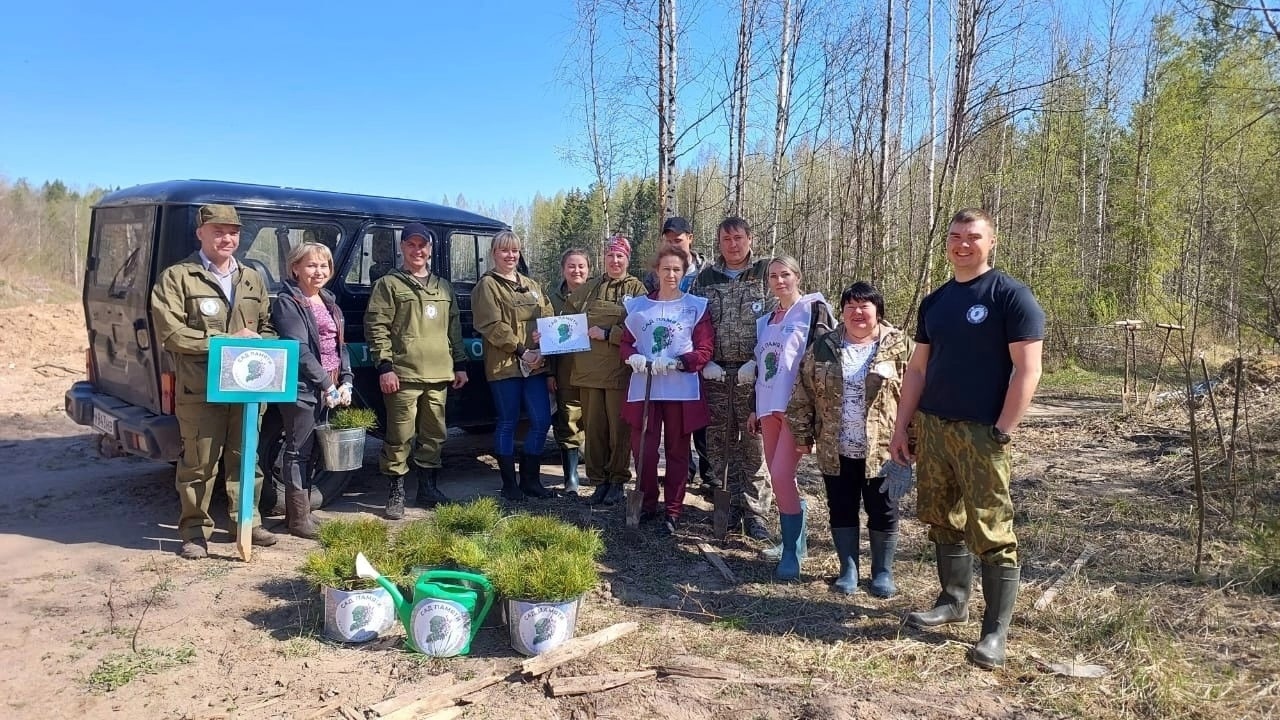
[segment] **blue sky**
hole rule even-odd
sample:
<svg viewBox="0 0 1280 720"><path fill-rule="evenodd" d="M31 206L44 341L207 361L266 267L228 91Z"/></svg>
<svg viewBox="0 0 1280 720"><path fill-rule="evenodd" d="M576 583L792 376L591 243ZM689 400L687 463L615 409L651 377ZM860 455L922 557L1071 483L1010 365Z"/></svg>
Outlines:
<svg viewBox="0 0 1280 720"><path fill-rule="evenodd" d="M562 150L576 140L569 104L573 92L559 76L566 49L573 41L574 3L488 0L342 3L322 2L157 2L93 3L48 0L13 4L5 10L6 41L0 45L0 177L40 182L57 178L74 186L122 186L174 178L212 178L438 200L445 196L492 204L589 184L590 173L561 159Z"/></svg>

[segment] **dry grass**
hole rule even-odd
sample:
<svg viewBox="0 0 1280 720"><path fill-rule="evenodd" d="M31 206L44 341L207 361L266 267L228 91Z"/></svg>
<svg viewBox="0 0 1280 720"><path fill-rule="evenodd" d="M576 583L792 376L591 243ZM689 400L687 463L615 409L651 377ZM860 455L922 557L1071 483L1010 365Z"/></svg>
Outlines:
<svg viewBox="0 0 1280 720"><path fill-rule="evenodd" d="M685 652L734 662L765 675L808 677L828 688L884 690L913 695L995 693L1028 717L1153 718L1264 718L1280 711L1280 598L1253 591L1240 567L1252 535L1221 522L1207 547L1206 572L1193 573L1194 498L1167 474L1167 458L1178 456L1176 425L1163 432L1150 420L1103 413L1032 421L1021 431L1016 449L1014 493L1023 577L1006 668L991 674L974 668L964 658L978 634L983 601L977 587L969 624L922 633L900 625L906 611L930 603L937 590L931 546L907 502L895 569L901 593L886 601L861 593L850 598L829 593L826 580L835 570L820 484L810 472L805 489L811 500L810 553L800 584L771 583L772 565L758 558L756 547L732 538L724 552L742 583L729 589L695 549L710 534L709 519L694 511L676 545L643 529L637 534L606 524L606 576L614 585L597 598L615 604L606 619L651 617L639 639L595 661L623 670ZM1080 574L1064 583L1054 601L1042 611L1032 609L1036 601L1073 562L1088 542L1100 548ZM1103 664L1110 673L1101 679L1064 678L1047 672L1047 662Z"/></svg>

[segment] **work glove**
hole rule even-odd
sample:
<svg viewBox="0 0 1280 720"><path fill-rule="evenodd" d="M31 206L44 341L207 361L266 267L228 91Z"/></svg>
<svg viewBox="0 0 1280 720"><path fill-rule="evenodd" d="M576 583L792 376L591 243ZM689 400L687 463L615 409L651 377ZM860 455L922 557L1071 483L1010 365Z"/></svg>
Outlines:
<svg viewBox="0 0 1280 720"><path fill-rule="evenodd" d="M717 382L723 381L726 375L725 370L719 365L713 361L707 363L703 368L701 372L703 378L710 381Z"/></svg>
<svg viewBox="0 0 1280 720"><path fill-rule="evenodd" d="M336 387L331 386L324 394L323 399L324 403L327 408L336 408L341 402L341 397L339 389Z"/></svg>
<svg viewBox="0 0 1280 720"><path fill-rule="evenodd" d="M883 478L880 489L892 502L897 502L914 487L915 481L913 468L899 463L891 459L883 466L881 471Z"/></svg>
<svg viewBox="0 0 1280 720"><path fill-rule="evenodd" d="M648 360L643 354L635 353L628 357L626 361L634 373L639 374L645 373Z"/></svg>
<svg viewBox="0 0 1280 720"><path fill-rule="evenodd" d="M752 385L755 381L757 364L753 361L748 361L739 368L737 374L737 383L739 386L744 385Z"/></svg>
<svg viewBox="0 0 1280 720"><path fill-rule="evenodd" d="M652 366L652 372L656 375L663 375L676 371L676 359L667 357L659 357L654 360Z"/></svg>
<svg viewBox="0 0 1280 720"><path fill-rule="evenodd" d="M339 399L339 404L343 406L349 406L352 401L353 386L349 383L344 383L338 387Z"/></svg>

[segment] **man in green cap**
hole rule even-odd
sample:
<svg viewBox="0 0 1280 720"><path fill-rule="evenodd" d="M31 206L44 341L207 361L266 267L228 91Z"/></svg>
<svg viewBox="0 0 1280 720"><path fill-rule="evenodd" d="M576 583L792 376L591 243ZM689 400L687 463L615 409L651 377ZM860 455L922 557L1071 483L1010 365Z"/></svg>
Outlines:
<svg viewBox="0 0 1280 720"><path fill-rule="evenodd" d="M239 246L241 222L234 207L227 205L204 205L197 210L197 252L162 271L151 294L151 313L157 337L169 353L176 372L175 407L183 447L175 482L182 508L178 528L183 542L179 554L186 559L207 558L207 541L215 526L208 510L220 463L225 478L231 526L238 525L241 462L242 410L237 404L206 403L209 339L216 336L248 338L273 337L265 279L251 267L242 267L233 256ZM271 546L277 539L262 527L257 505L262 487L262 472L253 458L255 475L251 539L255 546Z"/></svg>
<svg viewBox="0 0 1280 720"><path fill-rule="evenodd" d="M447 389L459 389L468 382L457 297L450 283L431 271L432 240L430 231L422 223L409 223L401 232L402 265L376 280L364 315L365 333L372 362L378 370L380 388L383 393L388 425L380 460L380 471L390 480L386 517L399 520L404 514L404 477L409 473L411 453L418 481L416 499L418 505L427 509L450 500L438 488L442 446L447 433L445 418Z"/></svg>

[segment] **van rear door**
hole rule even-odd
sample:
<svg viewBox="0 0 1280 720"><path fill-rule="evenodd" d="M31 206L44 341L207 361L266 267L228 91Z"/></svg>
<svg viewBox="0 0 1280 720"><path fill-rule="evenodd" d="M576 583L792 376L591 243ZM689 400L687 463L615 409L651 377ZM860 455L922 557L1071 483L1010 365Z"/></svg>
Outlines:
<svg viewBox="0 0 1280 720"><path fill-rule="evenodd" d="M152 252L155 243L157 206L98 207L94 210L84 293L85 316L96 390L157 414L161 412L159 379L149 314L149 298Z"/></svg>

